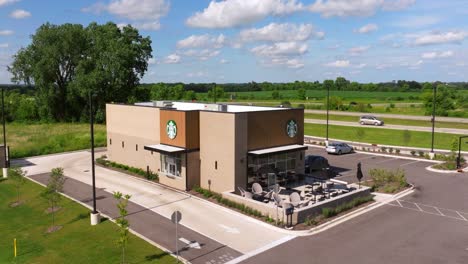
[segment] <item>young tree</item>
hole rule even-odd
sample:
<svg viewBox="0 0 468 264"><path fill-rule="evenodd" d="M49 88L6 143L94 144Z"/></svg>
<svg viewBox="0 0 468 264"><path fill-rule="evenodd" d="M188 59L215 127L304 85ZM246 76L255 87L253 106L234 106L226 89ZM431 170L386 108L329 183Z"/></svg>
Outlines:
<svg viewBox="0 0 468 264"><path fill-rule="evenodd" d="M272 92L272 99L280 99L281 98L280 93L276 90Z"/></svg>
<svg viewBox="0 0 468 264"><path fill-rule="evenodd" d="M26 172L20 168L18 167L14 167L9 169L9 176L12 181L13 179L17 192L17 201L13 204L16 206L20 204L20 188L26 183L26 179L25 178Z"/></svg>
<svg viewBox="0 0 468 264"><path fill-rule="evenodd" d="M120 192L114 192L113 194L114 198L118 200L117 208L119 209L119 213L120 217L116 219L116 221L119 227L119 237L118 241L117 241L120 246L122 250L122 263L125 263L125 251L128 241L128 230L130 225L126 217L128 213L127 209L128 203L128 202L131 197L130 195L124 195Z"/></svg>
<svg viewBox="0 0 468 264"><path fill-rule="evenodd" d="M55 213L57 209L58 204L62 197L60 193L63 191L63 187L65 179L63 172L63 168L53 168L50 177L45 190L42 195L48 201L50 206L49 210L52 215L52 224L51 228L52 232L57 228L55 225Z"/></svg>

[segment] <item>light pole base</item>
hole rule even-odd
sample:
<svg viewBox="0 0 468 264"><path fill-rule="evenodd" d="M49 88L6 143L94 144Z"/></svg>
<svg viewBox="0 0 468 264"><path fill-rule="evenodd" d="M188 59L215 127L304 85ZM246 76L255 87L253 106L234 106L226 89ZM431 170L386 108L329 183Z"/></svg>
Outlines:
<svg viewBox="0 0 468 264"><path fill-rule="evenodd" d="M3 168L3 172L2 170L3 174L3 178L7 178L8 176L8 168Z"/></svg>
<svg viewBox="0 0 468 264"><path fill-rule="evenodd" d="M91 221L91 225L93 226L99 224L100 222L100 214L99 212L93 213L91 211L90 217Z"/></svg>
<svg viewBox="0 0 468 264"><path fill-rule="evenodd" d="M325 140L325 146L328 147L328 145L329 141L327 140Z"/></svg>
<svg viewBox="0 0 468 264"><path fill-rule="evenodd" d="M435 153L434 152L430 152L429 155L430 159L433 160L435 156Z"/></svg>

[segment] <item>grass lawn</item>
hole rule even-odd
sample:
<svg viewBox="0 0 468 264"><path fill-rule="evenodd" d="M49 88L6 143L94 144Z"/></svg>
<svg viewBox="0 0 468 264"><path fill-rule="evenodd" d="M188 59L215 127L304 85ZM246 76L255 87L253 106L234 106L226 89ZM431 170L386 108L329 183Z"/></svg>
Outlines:
<svg viewBox="0 0 468 264"><path fill-rule="evenodd" d="M432 124L430 121L420 120L408 120L404 119L384 118L385 125L386 124L415 126L432 127ZM468 129L468 123L443 122L436 121L436 127L447 128ZM354 122L358 123L359 117L339 115L331 115L328 117L332 120L341 121ZM306 113L305 118L311 119L315 119L326 120L326 114L316 114Z"/></svg>
<svg viewBox="0 0 468 264"><path fill-rule="evenodd" d="M61 123L39 124L10 123L6 125L7 143L10 147L10 152L11 158L16 158L48 154L90 148L90 132L89 124L81 123ZM106 142L106 129L105 125L95 125L95 146L105 146Z"/></svg>
<svg viewBox="0 0 468 264"><path fill-rule="evenodd" d="M44 188L27 180L21 191L21 199L25 203L15 208L10 208L10 204L16 201L16 191L11 180L0 181L0 228L1 232L0 241L0 263L74 263L80 264L87 263L120 263L121 251L116 242L118 238L118 226L110 221L106 221L96 226L90 226L89 214L90 210L66 198L60 202L61 210L56 213L56 225L63 225L61 230L49 234L45 232L51 224L51 217L45 213L47 202L39 195ZM126 252L127 263L175 263L175 259L171 256L134 235L130 235L129 242ZM17 238L18 250L18 256L15 262L13 255L13 238Z"/></svg>
<svg viewBox="0 0 468 264"><path fill-rule="evenodd" d="M405 144L403 140L403 130L398 130L374 128L366 126L367 127L351 127L331 125L329 127L329 137L343 140L364 142L377 144L401 146L406 146L426 148L431 148L431 132L410 131L411 138L408 144ZM461 135L441 133L435 133L434 148L439 149L450 149L454 139L458 140ZM326 126L319 124L305 124L305 129L304 133L305 135L325 137L326 131ZM364 131L363 137L359 139L357 131L360 129ZM462 150L468 151L468 144L463 144Z"/></svg>

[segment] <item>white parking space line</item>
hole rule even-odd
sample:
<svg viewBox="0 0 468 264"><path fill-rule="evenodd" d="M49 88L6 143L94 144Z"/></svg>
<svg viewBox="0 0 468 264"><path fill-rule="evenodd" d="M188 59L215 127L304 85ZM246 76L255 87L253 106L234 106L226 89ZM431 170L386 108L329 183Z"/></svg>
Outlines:
<svg viewBox="0 0 468 264"><path fill-rule="evenodd" d="M456 212L460 217L466 221L468 221L466 218L457 211Z"/></svg>
<svg viewBox="0 0 468 264"><path fill-rule="evenodd" d="M438 208L434 206L433 208L439 213L440 213L441 216L445 216Z"/></svg>
<svg viewBox="0 0 468 264"><path fill-rule="evenodd" d="M416 203L414 203L419 210L422 211L423 211L420 206Z"/></svg>
<svg viewBox="0 0 468 264"><path fill-rule="evenodd" d="M411 162L405 163L399 166L401 167L416 163L421 162L419 161L413 161Z"/></svg>
<svg viewBox="0 0 468 264"><path fill-rule="evenodd" d="M363 161L364 160L376 158L376 156L368 156L368 157L360 159L359 160L359 161Z"/></svg>

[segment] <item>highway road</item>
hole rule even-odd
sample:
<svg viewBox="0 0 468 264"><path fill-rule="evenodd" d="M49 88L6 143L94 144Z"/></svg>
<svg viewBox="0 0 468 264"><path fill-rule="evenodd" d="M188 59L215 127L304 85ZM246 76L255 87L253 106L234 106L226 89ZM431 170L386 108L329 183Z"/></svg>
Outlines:
<svg viewBox="0 0 468 264"><path fill-rule="evenodd" d="M361 125L357 122L353 122L339 121L329 120L330 125L348 126L355 127L365 127L363 128L370 127L383 129L406 130L415 131L428 132L432 132L432 127L415 126L397 125L388 125L386 124L383 126ZM444 128L435 128L435 132L454 134L468 135L468 130L464 129ZM326 120L314 119L304 119L305 123L318 124L326 124Z"/></svg>
<svg viewBox="0 0 468 264"><path fill-rule="evenodd" d="M431 120L431 116L423 116L407 115L391 114L369 113L350 112L338 111L329 111L329 114L332 115L354 116L358 117L364 115L372 115L377 116L381 118L391 118L411 120L422 120L429 121ZM440 117L436 116L436 121L449 122L464 123L468 123L468 118L445 117ZM326 111L322 110L310 110L306 109L304 113L319 114L326 114Z"/></svg>

